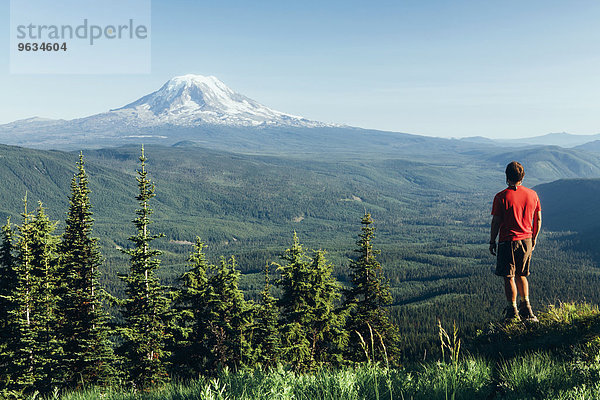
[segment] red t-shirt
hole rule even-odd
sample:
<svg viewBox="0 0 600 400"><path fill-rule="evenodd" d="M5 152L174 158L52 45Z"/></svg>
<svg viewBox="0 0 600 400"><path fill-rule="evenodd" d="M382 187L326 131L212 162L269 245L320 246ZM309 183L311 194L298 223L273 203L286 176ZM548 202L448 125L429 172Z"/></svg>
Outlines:
<svg viewBox="0 0 600 400"><path fill-rule="evenodd" d="M534 190L521 186L514 188L508 188L496 194L493 202L493 206L491 214L502 218L499 234L499 241L514 241L532 237L533 231L533 218L541 209L540 202L537 194Z"/></svg>

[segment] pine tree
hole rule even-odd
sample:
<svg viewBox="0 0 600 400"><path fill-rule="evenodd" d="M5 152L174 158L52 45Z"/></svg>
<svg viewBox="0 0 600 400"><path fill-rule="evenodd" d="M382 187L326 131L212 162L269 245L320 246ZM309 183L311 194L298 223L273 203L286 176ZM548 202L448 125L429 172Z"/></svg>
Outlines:
<svg viewBox="0 0 600 400"><path fill-rule="evenodd" d="M294 232L292 245L281 257L285 264L281 265L277 264L280 277L277 284L282 290L279 306L281 310L281 320L280 325L281 331L282 359L290 363L297 368L303 368L310 358L310 342L305 327L310 321L310 315L306 314L308 307L307 300L311 295L312 288L309 282L309 272L310 264L295 232Z"/></svg>
<svg viewBox="0 0 600 400"><path fill-rule="evenodd" d="M346 311L340 307L341 287L333 276L333 266L325 258L325 251L319 250L314 253L311 266L312 278L312 285L315 292L312 301L314 301L313 319L310 332L311 346L311 358L313 365L320 365L324 363L338 365L343 361L343 352L347 344L347 333L345 329Z"/></svg>
<svg viewBox="0 0 600 400"><path fill-rule="evenodd" d="M168 302L165 291L155 273L160 264L158 257L161 252L151 247L151 242L163 235L150 235L148 228L151 223L150 217L153 212L149 205L149 201L155 196L155 186L149 181L145 166L146 160L143 147L140 158L141 165L137 178L139 193L136 197L141 207L136 211L137 217L133 221L138 233L128 239L133 242L133 248L124 252L130 256L130 270L128 275L123 277L126 284L126 298L122 312L124 320L124 325L121 330L123 337L123 343L121 350L125 358L125 368L134 384L141 389L146 390L153 386L162 384L169 379L166 370L166 361L168 354L165 348Z"/></svg>
<svg viewBox="0 0 600 400"><path fill-rule="evenodd" d="M30 393L35 390L43 394L49 392L53 387L62 385L53 372L60 366L61 350L60 338L56 334L57 321L56 308L57 304L56 281L56 273L57 257L56 248L59 239L53 235L56 224L50 221L40 204L35 214L27 213L27 203L25 199L25 209L21 226L17 226L18 238L14 247L16 255L13 259L16 285L10 289L11 293L5 298L10 302L8 309L9 329L11 336L7 344L7 353L12 356L6 372L10 379L9 388L22 393Z"/></svg>
<svg viewBox="0 0 600 400"><path fill-rule="evenodd" d="M326 261L323 251L316 251L311 261L305 254L295 232L292 247L281 257L286 263L277 267L281 275L278 285L282 290L282 296L279 302L281 309L281 324L282 358L291 363L298 370L309 370L323 364L341 361L340 354L346 342L346 336L343 329L344 323L344 313L336 309L336 303L340 297L340 287L332 276L332 266Z"/></svg>
<svg viewBox="0 0 600 400"><path fill-rule="evenodd" d="M263 367L267 368L276 366L279 361L281 350L281 343L278 324L279 316L279 311L277 305L277 300L272 296L269 272L269 263L265 267L265 285L260 294L260 303L257 307L255 322L255 327L253 335L254 341L253 345L256 362Z"/></svg>
<svg viewBox="0 0 600 400"><path fill-rule="evenodd" d="M61 349L61 339L57 334L57 325L58 321L57 310L58 300L57 291L58 279L57 272L58 260L57 247L60 239L53 235L57 223L50 220L43 209L41 202L33 219L34 232L32 247L33 274L37 279L37 302L37 309L35 322L37 326L36 333L36 346L42 368L35 385L37 390L43 393L47 393L54 387L62 385L61 379L54 374L60 367L62 354Z"/></svg>
<svg viewBox="0 0 600 400"><path fill-rule="evenodd" d="M16 334L16 326L11 316L15 306L15 302L12 296L17 286L17 277L15 260L14 227L8 218L7 222L2 228L2 242L0 245L0 388L9 386L9 373L10 363L14 356L15 349L11 347L11 343ZM2 392L0 392L0 397L2 397Z"/></svg>
<svg viewBox="0 0 600 400"><path fill-rule="evenodd" d="M214 297L214 293L208 279L207 273L213 266L209 265L203 252L204 244L199 237L197 237L188 261L188 270L181 276L182 285L177 295L175 306L176 314L175 318L177 329L175 335L176 342L173 354L173 365L176 372L186 378L195 377L205 372L210 355L210 351L205 343L209 318L209 311L208 307Z"/></svg>
<svg viewBox="0 0 600 400"><path fill-rule="evenodd" d="M373 354L377 360L387 360L394 363L398 356L398 328L390 321L387 308L392 303L392 298L389 287L383 275L381 264L376 260L376 256L381 251L373 249L372 241L375 229L372 225L373 221L370 214L365 214L361 221L362 228L356 243L358 247L355 251L359 256L350 263L351 288L346 291L346 298L345 305L350 312L350 316L347 324L347 330L353 340L350 340L347 354L348 358L357 361L367 361L366 352L371 358ZM370 347L372 342L374 348Z"/></svg>
<svg viewBox="0 0 600 400"><path fill-rule="evenodd" d="M14 245L14 229L8 217L6 224L2 228L2 242L0 245L0 338L3 338L6 334L6 329L9 324L9 320L7 311L10 305L9 297L13 289L16 285L16 281ZM0 351L1 351L6 340L0 339Z"/></svg>
<svg viewBox="0 0 600 400"><path fill-rule="evenodd" d="M242 292L239 288L239 281L240 273L233 255L229 261L222 257L216 274L210 277L209 284L212 289L212 294L207 305L208 317L205 344L212 355L208 366L212 372L219 368L228 367L234 369L253 364L251 343L252 339L253 313L253 304L245 301Z"/></svg>
<svg viewBox="0 0 600 400"><path fill-rule="evenodd" d="M102 291L99 284L101 258L96 238L91 237L93 222L87 176L84 166L83 154L80 154L76 173L71 182L71 192L65 230L59 249L61 255L59 273L61 279L59 308L60 322L59 330L63 343L64 356L62 363L64 384L68 387L75 387L80 384L93 385L107 385L114 374L113 366L114 356L109 339L110 333L107 323L108 316L102 305Z"/></svg>
<svg viewBox="0 0 600 400"><path fill-rule="evenodd" d="M33 269L33 262L32 247L34 226L32 222L33 216L27 210L27 197L24 198L25 209L22 215L21 225L17 227L17 242L15 246L16 256L14 260L16 279L16 285L12 287L9 299L11 305L8 311L12 332L7 345L8 353L11 357L7 373L10 382L8 388L20 392L25 392L33 387L40 366L35 351L35 336L34 319L36 283L32 273Z"/></svg>

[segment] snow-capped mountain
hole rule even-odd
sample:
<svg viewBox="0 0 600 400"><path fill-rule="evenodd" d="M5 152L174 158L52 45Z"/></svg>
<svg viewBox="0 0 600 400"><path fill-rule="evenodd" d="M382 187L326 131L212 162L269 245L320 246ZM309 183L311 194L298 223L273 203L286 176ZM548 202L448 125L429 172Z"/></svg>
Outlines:
<svg viewBox="0 0 600 400"><path fill-rule="evenodd" d="M191 127L215 124L223 126L262 126L325 127L330 125L274 110L232 90L216 77L189 74L172 78L156 91L122 107L87 117L70 120L52 120L35 117L17 121L0 126L0 133L7 132L17 134L30 132L32 128L49 131L75 129L82 133L95 132L124 132L139 128L167 126Z"/></svg>
<svg viewBox="0 0 600 400"><path fill-rule="evenodd" d="M209 141L227 141L226 135L240 134L247 135L249 129L258 129L267 128L282 131L293 129L336 128L341 126L322 123L274 110L232 90L214 76L186 75L172 78L156 91L120 108L82 118L70 120L52 120L35 117L0 125L0 143L42 148L72 148L112 146L141 141L148 143L173 144L183 140L204 141L210 136ZM251 141L261 141L258 136Z"/></svg>
<svg viewBox="0 0 600 400"><path fill-rule="evenodd" d="M192 126L200 124L213 124L241 126L282 125L312 127L326 125L321 123L271 109L239 93L235 92L214 76L190 75L185 75L172 78L158 90L125 106L107 113L117 114L129 119L134 119L138 126L152 126L166 124L181 126Z"/></svg>

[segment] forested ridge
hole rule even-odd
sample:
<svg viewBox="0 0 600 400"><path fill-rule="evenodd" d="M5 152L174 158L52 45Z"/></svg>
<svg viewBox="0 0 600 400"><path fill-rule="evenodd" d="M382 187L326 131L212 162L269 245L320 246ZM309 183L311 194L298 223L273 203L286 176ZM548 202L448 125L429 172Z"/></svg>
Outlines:
<svg viewBox="0 0 600 400"><path fill-rule="evenodd" d="M166 234L152 244L162 252L156 274L162 285L178 287L178 278L190 268L189 257L198 236L202 237L206 262L215 275L221 270L232 278L239 271L238 284L245 301L252 300L258 305L266 298L264 265L277 262L291 244L294 231L307 249L326 249L326 263L342 289L350 286L350 262L358 230L357 223L367 211L373 215L377 229L376 244L381 253L377 257L389 282L392 301L388 308L391 319L398 327L399 358L428 358L435 352L436 326L439 317L447 327L455 320L465 335L473 333L487 322L497 320L503 305L500 283L489 272L492 261L484 244L487 239L491 196L502 188L502 171L479 170L477 165L468 166L406 160L305 160L250 156L198 149L171 149L149 147L148 172L157 186L152 231ZM86 168L90 176L90 198L94 208L94 230L103 259L98 280L110 299L126 299L127 283L117 278L128 271L129 257L120 250L132 251L133 245L128 239L134 231L131 221L135 215L136 179L139 149L123 148L86 152ZM12 216L12 223L21 224L22 197L27 193L30 210L34 210L38 199L43 201L50 221L62 221L68 206L67 189L75 168L76 154L6 148L3 159L10 167L2 170L10 189L3 192L2 214ZM598 303L598 260L574 241L571 233L554 233L545 231L536 250L532 280L532 302L539 307L552 302L582 299ZM271 266L271 295L279 299L283 289L275 284L277 273ZM52 235L57 235L65 230L64 222L60 222ZM114 311L120 306L113 302L109 310ZM307 251L309 259L319 253ZM164 353L174 352L165 345Z"/></svg>

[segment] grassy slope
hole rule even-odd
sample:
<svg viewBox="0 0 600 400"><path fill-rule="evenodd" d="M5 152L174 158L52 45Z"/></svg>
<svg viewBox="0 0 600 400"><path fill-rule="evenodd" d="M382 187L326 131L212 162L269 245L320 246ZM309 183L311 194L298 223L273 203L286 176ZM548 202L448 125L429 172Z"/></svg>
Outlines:
<svg viewBox="0 0 600 400"><path fill-rule="evenodd" d="M600 313L597 307L586 304L562 304L548 307L546 312L540 314L540 323L531 325L516 323L505 325L497 324L490 327L473 342L464 343L460 350L456 345L459 341L450 333L445 351L445 359L410 365L397 369L387 369L382 361L357 367L318 371L312 374L299 374L281 367L269 372L255 371L223 372L216 378L173 384L149 394L136 393L129 388L115 389L111 391L93 390L68 394L62 398L66 400L95 399L232 399L247 400L274 399L447 399L596 399L600 394Z"/></svg>

